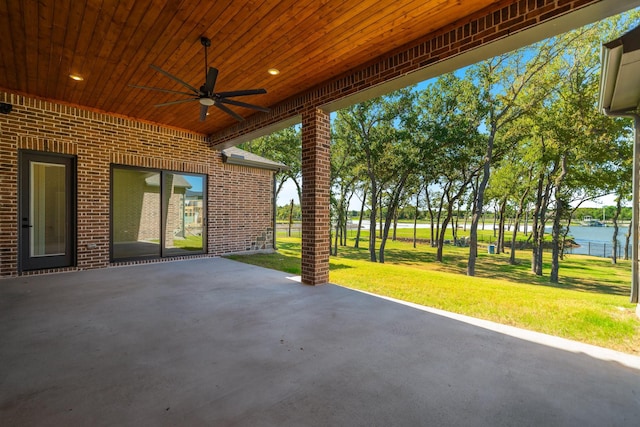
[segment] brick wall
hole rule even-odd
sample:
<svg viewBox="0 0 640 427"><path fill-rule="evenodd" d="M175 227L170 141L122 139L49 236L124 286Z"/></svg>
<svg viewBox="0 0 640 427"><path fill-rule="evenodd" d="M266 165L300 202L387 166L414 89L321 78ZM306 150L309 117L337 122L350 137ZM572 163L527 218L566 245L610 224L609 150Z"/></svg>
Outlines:
<svg viewBox="0 0 640 427"><path fill-rule="evenodd" d="M212 177L209 186L208 212L217 218L216 222L208 221L213 232L209 232L209 247L215 247L215 253L225 253L269 249L273 248L273 172L266 170L258 170L244 166L224 164L218 175ZM254 229L253 223L265 225L261 230L255 230L259 234L247 233L247 229ZM235 236L246 236L244 239L240 237L232 240L223 238L225 232ZM238 220L239 212L243 212L242 216L243 220Z"/></svg>
<svg viewBox="0 0 640 427"><path fill-rule="evenodd" d="M117 164L201 174L206 174L208 182L207 200L208 256L227 253L270 248L273 235L273 176L271 171L223 164L221 153L210 148L205 136L83 109L4 92L0 92L0 101L13 104L13 111L9 114L0 114L0 277L17 275L18 246L18 150L23 149L77 155L77 269L103 268L109 265L110 164Z"/></svg>

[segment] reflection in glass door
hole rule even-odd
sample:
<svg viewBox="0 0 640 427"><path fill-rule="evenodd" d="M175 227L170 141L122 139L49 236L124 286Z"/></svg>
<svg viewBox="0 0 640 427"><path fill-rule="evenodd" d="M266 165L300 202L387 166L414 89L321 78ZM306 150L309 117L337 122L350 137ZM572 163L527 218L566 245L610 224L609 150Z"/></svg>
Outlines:
<svg viewBox="0 0 640 427"><path fill-rule="evenodd" d="M185 255L203 252L204 247L203 233L204 229L203 216L203 189L205 185L203 176L164 172L163 199L164 237L163 256Z"/></svg>
<svg viewBox="0 0 640 427"><path fill-rule="evenodd" d="M27 270L71 266L74 260L74 231L71 220L74 216L73 191L73 158L66 156L59 156L42 153L21 152L20 224L21 270Z"/></svg>
<svg viewBox="0 0 640 427"><path fill-rule="evenodd" d="M64 255L66 248L67 225L66 220L67 214L66 210L65 165L39 162L30 162L30 212L31 224L28 228L30 236L30 257L57 256Z"/></svg>

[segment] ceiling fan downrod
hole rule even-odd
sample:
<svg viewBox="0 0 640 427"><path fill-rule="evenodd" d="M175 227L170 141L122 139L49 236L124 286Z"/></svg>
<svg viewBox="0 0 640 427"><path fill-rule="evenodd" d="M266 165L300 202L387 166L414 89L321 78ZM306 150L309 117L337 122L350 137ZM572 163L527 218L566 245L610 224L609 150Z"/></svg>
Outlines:
<svg viewBox="0 0 640 427"><path fill-rule="evenodd" d="M208 58L207 51L209 46L210 48L211 44L211 40L205 36L201 36L200 39L201 43L204 47L205 59L205 76L207 75L208 69Z"/></svg>

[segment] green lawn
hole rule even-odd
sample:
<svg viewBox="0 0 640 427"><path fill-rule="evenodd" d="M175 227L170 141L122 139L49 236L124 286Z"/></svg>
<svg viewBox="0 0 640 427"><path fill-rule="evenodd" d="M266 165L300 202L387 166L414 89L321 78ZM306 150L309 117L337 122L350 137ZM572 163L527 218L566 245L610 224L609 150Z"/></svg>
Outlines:
<svg viewBox="0 0 640 427"><path fill-rule="evenodd" d="M468 248L446 247L444 263L435 263L435 249L423 244L414 249L411 243L388 241L385 264L368 262L368 249L354 249L351 239L348 247L340 247L338 256L330 258L330 281L336 284L471 316L494 321L640 355L640 321L634 313L635 306L629 303L630 281L630 265L627 260L613 266L608 259L570 254L560 265L561 284L549 285L547 277L538 277L530 273L530 251L518 251L518 266L508 265L508 255L490 255L481 250L477 262L476 277L465 276ZM300 238L278 237L278 253L246 256L240 255L229 258L300 275ZM547 257L544 272L548 275L550 261Z"/></svg>
<svg viewBox="0 0 640 427"><path fill-rule="evenodd" d="M192 251L202 251L203 245L202 236L193 235L189 235L184 238L175 238L173 241L173 246L182 249ZM154 240L150 240L150 242L157 243L161 242L156 239Z"/></svg>

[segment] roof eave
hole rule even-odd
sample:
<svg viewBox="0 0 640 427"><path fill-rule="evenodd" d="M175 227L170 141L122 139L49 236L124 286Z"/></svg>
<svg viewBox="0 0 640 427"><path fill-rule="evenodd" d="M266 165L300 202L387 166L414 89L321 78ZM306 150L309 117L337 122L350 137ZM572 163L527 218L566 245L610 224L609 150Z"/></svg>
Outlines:
<svg viewBox="0 0 640 427"><path fill-rule="evenodd" d="M640 76L640 61L636 61L640 44L640 26L617 39L602 45L601 58L601 69L600 90L598 108L605 113L636 111L638 107L638 100L640 100L640 84L628 84L628 79L621 78L621 69L624 65L626 77L630 75L628 66L633 70L631 75ZM631 90L633 96L629 96Z"/></svg>

